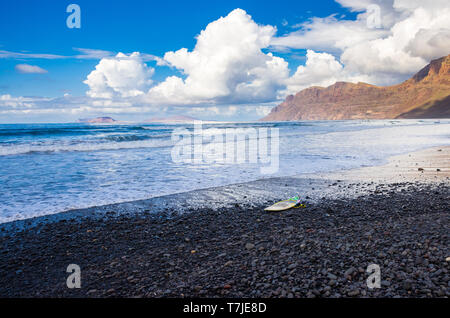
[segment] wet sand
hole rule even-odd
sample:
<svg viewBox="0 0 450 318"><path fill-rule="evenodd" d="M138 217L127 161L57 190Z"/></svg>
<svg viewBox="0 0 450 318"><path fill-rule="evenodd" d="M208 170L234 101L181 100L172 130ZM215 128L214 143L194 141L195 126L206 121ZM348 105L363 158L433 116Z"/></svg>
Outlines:
<svg viewBox="0 0 450 318"><path fill-rule="evenodd" d="M67 212L52 216L0 225L0 296L5 297L134 297L446 297L450 296L448 235L450 220L449 147L440 147L392 158L387 165L329 174L269 179L165 197ZM263 208L271 203L299 193L308 207L280 213L264 213ZM69 289L66 285L68 264L79 264L82 272L82 289ZM368 289L366 267L375 263L381 268L381 288Z"/></svg>

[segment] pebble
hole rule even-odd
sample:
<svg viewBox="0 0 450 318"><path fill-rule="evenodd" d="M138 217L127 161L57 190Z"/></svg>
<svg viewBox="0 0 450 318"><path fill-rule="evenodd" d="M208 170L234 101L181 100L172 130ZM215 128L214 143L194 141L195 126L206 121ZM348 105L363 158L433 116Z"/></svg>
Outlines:
<svg viewBox="0 0 450 318"><path fill-rule="evenodd" d="M254 248L256 246L254 244L250 243L246 243L245 248L249 250Z"/></svg>
<svg viewBox="0 0 450 318"><path fill-rule="evenodd" d="M12 233L7 228L0 233L0 278L0 295L7 297L92 297L100 296L111 297L228 297L232 298L261 297L447 297L450 285L448 265L447 226L450 201L447 197L450 192L448 183L429 185L401 182L386 185L387 192L365 194L364 189L375 187L368 184L353 185L352 191L361 191L361 197L331 200L324 198L317 203L309 202L307 208L274 214L264 212L262 206L219 209L215 210L201 209L172 216L172 211L167 211L166 216L149 213L135 217L114 212L114 217L99 220L86 218L79 222L58 222ZM71 263L81 264L83 289L68 289L60 276ZM381 266L382 288L368 289L366 267L374 263Z"/></svg>
<svg viewBox="0 0 450 318"><path fill-rule="evenodd" d="M330 280L336 280L337 278L337 276L331 273L328 273L327 276Z"/></svg>

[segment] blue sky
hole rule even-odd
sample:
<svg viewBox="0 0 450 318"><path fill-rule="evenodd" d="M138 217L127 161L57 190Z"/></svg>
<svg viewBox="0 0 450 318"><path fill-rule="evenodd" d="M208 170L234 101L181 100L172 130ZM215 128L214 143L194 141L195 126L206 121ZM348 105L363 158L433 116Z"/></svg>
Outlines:
<svg viewBox="0 0 450 318"><path fill-rule="evenodd" d="M326 16L338 12L350 14L335 1L217 1L146 1L142 0L118 1L93 0L87 1L63 1L47 0L41 1L16 0L0 2L0 29L4 30L0 38L0 49L15 52L46 53L68 56L77 54L72 48L87 48L118 52L142 52L162 56L165 52L185 47L191 49L195 46L195 36L209 23L237 8L245 9L258 23L276 25L281 34L289 31L289 26L283 27L283 21L289 21L293 24L299 23L312 16ZM89 88L82 82L97 63L97 60L78 61L74 59L60 60L50 60L40 59L32 62L49 71L47 75L42 76L18 74L13 68L21 61L27 63L29 59L0 59L0 92L18 95L42 95L52 97L60 96L65 91L70 91L76 94L83 94ZM81 9L82 28L78 29L68 29L65 21L69 15L66 11L66 6L72 3L78 4ZM170 73L170 69L165 69L157 73L161 80ZM292 66L297 65L303 61L291 58ZM304 50L297 53L304 56Z"/></svg>
<svg viewBox="0 0 450 318"><path fill-rule="evenodd" d="M361 5L346 4L352 1L255 1L132 1L75 0L71 2L46 0L42 1L16 0L0 2L0 96L7 95L8 105L21 98L29 98L28 108L58 108L64 93L74 107L80 107L76 99L83 98L82 103L88 103L102 94L94 92L93 82L89 85L83 83L103 58L114 57L119 51L128 54L139 51L140 55L135 62L146 65L137 66L139 72L143 66L151 78L138 90L140 94L165 81L169 76L175 76L184 81L190 76L194 78L198 72L183 67L191 58L180 62L181 55L174 60L159 64L147 58L142 58L143 54L163 58L167 52L175 52L183 48L192 53L197 43L196 36L211 23L239 8L245 12L220 27L227 28L240 19L245 23L273 27L270 43L256 47L263 59L273 55L287 64L288 74L284 80L287 84L281 84L279 79L268 84L266 90L273 89L276 94L262 94L253 99L248 96L256 96L255 92L247 93L238 98L227 97L221 92L215 96L202 99L198 92L192 94L186 90L186 98L192 97L191 102L174 106L173 99L156 103L152 98L153 108L146 107L140 112L135 108L149 103L149 99L126 101L130 94L113 90L109 104L123 103L134 106L133 111L115 111L114 117L126 120L135 120L145 115L183 113L193 115L192 110L201 107L216 107L205 119L257 119L261 113L250 109L263 105L268 109L283 99L283 95L317 82L317 77L304 77L309 71L301 69L310 58L310 64L325 65L336 71L346 70L347 66L341 58L347 49L353 49L352 45L335 44L340 34L330 35L330 31L342 26L342 37L353 37L355 32L362 35L360 41L371 41L378 38L384 39L390 34L395 23L402 22L396 17L388 17L387 10L380 27L365 31L361 27L366 9L362 5L371 1L360 1ZM53 110L37 115L32 112L13 112L0 102L0 122L73 120L77 116L84 117L83 111L59 113ZM383 79L389 72L383 70L377 78L371 78L367 67L356 65L348 68L352 72L340 73L335 77L351 80L358 78L368 79L377 84L390 84ZM81 29L69 29L66 25L66 7L71 3L77 3L81 9ZM395 70L391 73L396 80L404 79L426 60L426 56L411 56L416 59L411 71ZM88 109L86 115L108 115L108 108ZM43 72L21 71L20 64L38 66ZM40 105L33 97L55 99ZM223 34L210 28L211 37ZM391 9L385 0L378 7ZM325 39L332 37L322 43L314 31ZM236 78L226 77L225 82L236 81ZM301 77L292 77L300 69ZM50 54L46 58L35 54ZM232 60L223 65L235 65ZM222 50L228 48L225 42ZM276 72L283 72L281 66ZM241 36L236 29L236 37ZM249 21L244 14L251 16Z"/></svg>

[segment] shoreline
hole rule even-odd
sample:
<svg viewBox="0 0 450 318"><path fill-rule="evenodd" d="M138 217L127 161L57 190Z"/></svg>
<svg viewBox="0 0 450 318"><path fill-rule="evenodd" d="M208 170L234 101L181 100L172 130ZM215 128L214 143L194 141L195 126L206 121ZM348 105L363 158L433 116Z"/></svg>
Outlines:
<svg viewBox="0 0 450 318"><path fill-rule="evenodd" d="M426 148L416 151L389 157L386 164L375 166L371 166L328 173L316 175L316 177L329 179L338 178L345 180L361 180L377 182L396 182L409 181L432 182L440 182L443 180L450 181L450 146L445 145Z"/></svg>
<svg viewBox="0 0 450 318"><path fill-rule="evenodd" d="M6 231L22 230L34 227L42 223L52 223L61 221L77 220L81 221L87 218L101 219L125 215L153 213L160 214L172 210L168 217L198 209L201 204L209 203L213 209L230 207L237 203L243 207L251 207L256 204L263 205L299 194L303 198L313 202L323 198L352 197L359 194L343 188L342 183L355 182L387 183L415 181L422 182L439 182L443 180L450 181L450 146L444 145L424 149L387 158L387 163L379 165L321 173L307 173L295 176L281 177L270 177L247 182L183 192L137 200L66 210L50 214L0 223L0 236ZM342 184L337 187L330 187L338 181ZM434 169L430 168L430 163L437 166ZM440 156L435 156L438 151ZM425 169L419 172L419 168Z"/></svg>
<svg viewBox="0 0 450 318"><path fill-rule="evenodd" d="M450 297L448 268L449 264L448 232L450 204L448 184L425 185L402 183L349 200L322 200L318 203L308 204L306 209L294 209L280 213L263 213L263 206L214 210L204 209L170 219L156 215L122 216L106 220L87 219L82 222L60 222L42 225L13 235L0 237L2 260L0 264L0 297L234 297ZM77 264L82 269L81 289L69 289L66 285L68 264ZM372 264L380 265L381 272L381 289L368 289L366 269ZM361 183L359 187L363 189L367 184Z"/></svg>
<svg viewBox="0 0 450 318"><path fill-rule="evenodd" d="M450 220L450 184L447 176L450 147L425 150L426 155L434 156L443 166L439 178L434 178L434 173L416 168L417 153L408 154L401 158L394 158L386 165L339 173L339 179L300 177L264 179L254 182L197 191L192 193L100 207L79 211L60 213L49 222L42 220L15 221L7 227L0 225L0 297L288 297L450 297L448 236ZM279 213L267 213L262 210L271 203L296 193L301 192L306 209L293 209ZM66 285L68 264L79 264L82 274L81 289L69 289ZM379 264L381 272L381 288L368 289L366 268L371 264ZM395 170L396 160L407 160L403 174ZM372 170L379 173L369 178ZM185 209L183 213L170 207Z"/></svg>

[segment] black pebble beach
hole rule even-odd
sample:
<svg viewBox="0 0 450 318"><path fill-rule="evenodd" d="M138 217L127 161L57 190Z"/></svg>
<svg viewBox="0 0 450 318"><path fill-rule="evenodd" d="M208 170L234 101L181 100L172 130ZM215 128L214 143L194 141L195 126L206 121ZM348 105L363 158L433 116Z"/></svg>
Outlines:
<svg viewBox="0 0 450 318"><path fill-rule="evenodd" d="M234 207L215 210L202 209L169 217L167 213L150 213L104 219L63 220L54 223L42 224L16 232L3 228L0 234L0 297L288 297L446 297L450 295L448 238L450 219L450 188L448 182L433 184L408 183L392 184L352 199L324 199L314 203L306 202L307 208L275 213L263 212L264 206L243 209L237 202ZM68 264L78 264L81 269L81 289L69 289L66 285ZM381 272L381 288L368 289L366 281L369 275L366 270L371 263L379 265ZM362 188L364 184L353 185Z"/></svg>

